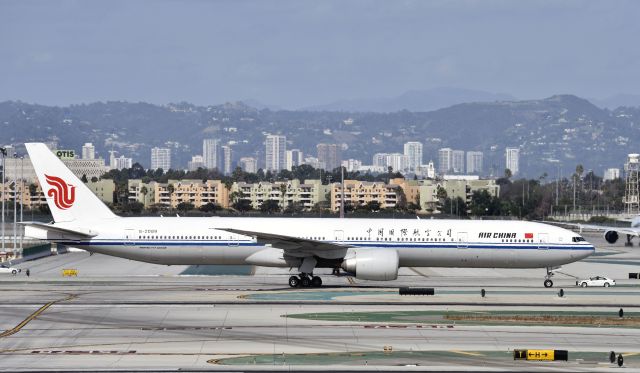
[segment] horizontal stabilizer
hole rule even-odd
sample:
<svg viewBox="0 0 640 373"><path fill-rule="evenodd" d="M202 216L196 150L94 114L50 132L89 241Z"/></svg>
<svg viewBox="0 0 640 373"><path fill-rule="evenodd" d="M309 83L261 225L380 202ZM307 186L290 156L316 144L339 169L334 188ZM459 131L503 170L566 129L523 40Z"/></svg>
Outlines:
<svg viewBox="0 0 640 373"><path fill-rule="evenodd" d="M77 240L86 239L97 236L97 234L89 230L72 229L59 227L54 225L37 222L23 222L18 223L25 226L25 236L37 239L48 240Z"/></svg>

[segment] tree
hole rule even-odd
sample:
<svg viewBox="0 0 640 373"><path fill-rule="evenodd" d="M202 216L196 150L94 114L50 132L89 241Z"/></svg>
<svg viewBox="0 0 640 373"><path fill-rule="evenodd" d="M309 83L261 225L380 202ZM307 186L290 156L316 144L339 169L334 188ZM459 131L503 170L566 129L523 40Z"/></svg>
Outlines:
<svg viewBox="0 0 640 373"><path fill-rule="evenodd" d="M215 203L210 202L206 204L205 204L200 207L200 211L207 213L213 213L217 211L222 209L223 208L219 205Z"/></svg>
<svg viewBox="0 0 640 373"><path fill-rule="evenodd" d="M96 177L94 175L91 179L91 182L94 183L98 182L100 180Z"/></svg>
<svg viewBox="0 0 640 373"><path fill-rule="evenodd" d="M83 174L81 178L81 181L84 183L88 183L88 180L86 174Z"/></svg>
<svg viewBox="0 0 640 373"><path fill-rule="evenodd" d="M364 206L366 210L373 212L377 212L380 211L381 207L380 203L376 200L371 200L373 201L370 201Z"/></svg>
<svg viewBox="0 0 640 373"><path fill-rule="evenodd" d="M181 202L177 205L177 209L182 212L185 213L194 209L194 205L190 202Z"/></svg>
<svg viewBox="0 0 640 373"><path fill-rule="evenodd" d="M395 191L396 197L396 209L399 210L406 210L407 204L406 196L402 188L398 186Z"/></svg>
<svg viewBox="0 0 640 373"><path fill-rule="evenodd" d="M284 212L289 214L293 214L300 213L304 211L304 206L299 202L290 202L285 209Z"/></svg>
<svg viewBox="0 0 640 373"><path fill-rule="evenodd" d="M281 194L281 205L284 206L285 206L287 189L287 184L285 183L281 183L279 186L280 196Z"/></svg>
<svg viewBox="0 0 640 373"><path fill-rule="evenodd" d="M32 184L29 185L29 195L32 197L36 196L37 192L37 185L32 183Z"/></svg>
<svg viewBox="0 0 640 373"><path fill-rule="evenodd" d="M278 201L274 200L265 200L260 207L261 212L269 214L272 214L280 211L280 207Z"/></svg>
<svg viewBox="0 0 640 373"><path fill-rule="evenodd" d="M146 201L146 195L148 194L148 190L146 186L142 186L140 190L140 192L143 196L143 200Z"/></svg>
<svg viewBox="0 0 640 373"><path fill-rule="evenodd" d="M238 199L232 206L233 208L241 213L243 213L249 211L253 209L252 205L250 200L244 199Z"/></svg>
<svg viewBox="0 0 640 373"><path fill-rule="evenodd" d="M504 171L504 178L509 179L513 176L512 171L508 168L507 167Z"/></svg>

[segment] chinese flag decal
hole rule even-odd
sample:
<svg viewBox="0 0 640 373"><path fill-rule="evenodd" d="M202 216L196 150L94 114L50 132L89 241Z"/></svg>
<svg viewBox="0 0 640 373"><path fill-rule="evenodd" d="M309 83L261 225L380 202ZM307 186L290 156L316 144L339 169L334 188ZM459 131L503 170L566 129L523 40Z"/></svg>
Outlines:
<svg viewBox="0 0 640 373"><path fill-rule="evenodd" d="M533 239L533 233L525 233L525 239Z"/></svg>

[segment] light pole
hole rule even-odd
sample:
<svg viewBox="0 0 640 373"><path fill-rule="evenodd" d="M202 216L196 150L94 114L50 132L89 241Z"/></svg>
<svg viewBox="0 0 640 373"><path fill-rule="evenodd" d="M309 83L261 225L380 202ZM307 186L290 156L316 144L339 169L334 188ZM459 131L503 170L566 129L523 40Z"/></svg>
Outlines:
<svg viewBox="0 0 640 373"><path fill-rule="evenodd" d="M0 146L0 153L2 156L2 191L1 212L2 216L1 221L2 249L2 252L5 252L5 158L7 153L6 148Z"/></svg>
<svg viewBox="0 0 640 373"><path fill-rule="evenodd" d="M14 259L16 258L17 240L17 212L18 192L17 187L18 172L14 172L14 190L13 213L14 217L13 228L13 255ZM17 154L14 154L14 171L17 171L17 161L18 157Z"/></svg>
<svg viewBox="0 0 640 373"><path fill-rule="evenodd" d="M24 180L24 156L23 156L19 159L21 159L21 167L20 178L21 182L20 201L20 221L23 222L23 216L24 194L24 189L25 185ZM20 242L20 252L22 256L23 245L24 235L24 230L23 230L21 235Z"/></svg>

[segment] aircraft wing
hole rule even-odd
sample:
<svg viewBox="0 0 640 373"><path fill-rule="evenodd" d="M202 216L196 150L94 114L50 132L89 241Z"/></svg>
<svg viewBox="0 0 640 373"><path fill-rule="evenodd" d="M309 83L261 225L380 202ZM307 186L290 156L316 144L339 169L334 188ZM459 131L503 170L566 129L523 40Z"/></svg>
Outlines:
<svg viewBox="0 0 640 373"><path fill-rule="evenodd" d="M635 236L640 236L640 228L628 227L620 227L608 226L589 224L571 223L557 222L552 222L546 221L543 223L562 226L578 228L581 233L583 229L588 229L598 231L606 232L610 231L614 231L620 234Z"/></svg>
<svg viewBox="0 0 640 373"><path fill-rule="evenodd" d="M216 229L242 235L255 237L259 244L270 244L272 247L284 250L288 255L300 257L311 255L316 255L325 258L334 258L343 257L350 246L307 239L284 235L228 228L216 228Z"/></svg>

